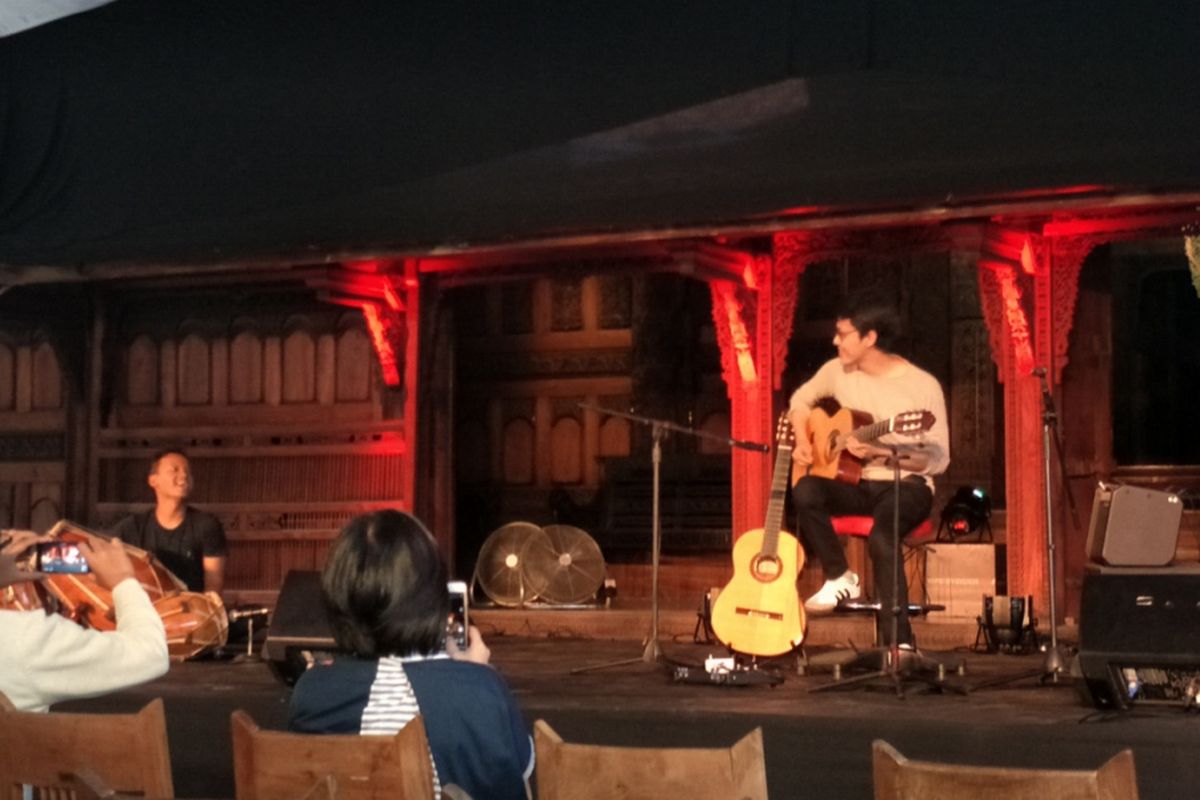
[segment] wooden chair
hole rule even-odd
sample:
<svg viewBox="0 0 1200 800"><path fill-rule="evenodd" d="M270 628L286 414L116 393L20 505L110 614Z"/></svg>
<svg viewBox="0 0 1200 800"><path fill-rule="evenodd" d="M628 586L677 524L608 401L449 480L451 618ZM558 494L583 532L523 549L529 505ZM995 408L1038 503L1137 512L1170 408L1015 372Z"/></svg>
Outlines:
<svg viewBox="0 0 1200 800"><path fill-rule="evenodd" d="M1126 748L1094 771L971 766L908 760L885 741L875 739L873 746L874 800L926 800L935 798L966 797L976 800L1115 800L1136 800L1138 796L1133 754Z"/></svg>
<svg viewBox="0 0 1200 800"><path fill-rule="evenodd" d="M135 714L38 713L15 711L6 699L0 705L0 800L21 800L23 784L38 787L41 797L68 797L88 794L87 786L98 783L111 792L142 795L148 798L170 798L174 796L163 702L157 698Z"/></svg>
<svg viewBox="0 0 1200 800"><path fill-rule="evenodd" d="M690 800L765 800L767 793L765 763L761 728L754 729L730 748L642 748L565 743L545 720L536 720L534 727L537 793L539 800L633 800L670 797L686 797Z"/></svg>
<svg viewBox="0 0 1200 800"><path fill-rule="evenodd" d="M341 800L433 800L433 765L422 718L417 717L394 736L326 735L263 730L244 711L235 710L231 717L236 799L241 800L290 800L310 794L317 785L333 777L335 796Z"/></svg>

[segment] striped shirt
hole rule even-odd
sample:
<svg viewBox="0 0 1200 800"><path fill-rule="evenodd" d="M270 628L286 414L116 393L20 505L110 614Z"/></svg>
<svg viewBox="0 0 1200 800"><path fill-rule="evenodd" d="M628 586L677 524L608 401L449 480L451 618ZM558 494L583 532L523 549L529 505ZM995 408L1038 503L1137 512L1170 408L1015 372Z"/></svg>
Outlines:
<svg viewBox="0 0 1200 800"><path fill-rule="evenodd" d="M436 785L456 784L472 797L493 800L524 800L534 766L533 748L528 727L505 681L492 667L451 659L442 654L426 657L363 659L347 655L313 667L300 678L293 691L288 728L296 732L393 735L419 713L423 719L434 765Z"/></svg>

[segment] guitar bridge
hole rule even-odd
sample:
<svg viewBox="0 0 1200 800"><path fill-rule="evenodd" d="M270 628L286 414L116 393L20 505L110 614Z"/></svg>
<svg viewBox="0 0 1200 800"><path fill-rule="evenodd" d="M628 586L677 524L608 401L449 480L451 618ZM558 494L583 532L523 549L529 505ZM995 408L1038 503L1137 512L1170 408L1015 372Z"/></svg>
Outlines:
<svg viewBox="0 0 1200 800"><path fill-rule="evenodd" d="M763 618L774 621L783 621L783 613L743 607L737 607L735 612L739 615L754 618Z"/></svg>

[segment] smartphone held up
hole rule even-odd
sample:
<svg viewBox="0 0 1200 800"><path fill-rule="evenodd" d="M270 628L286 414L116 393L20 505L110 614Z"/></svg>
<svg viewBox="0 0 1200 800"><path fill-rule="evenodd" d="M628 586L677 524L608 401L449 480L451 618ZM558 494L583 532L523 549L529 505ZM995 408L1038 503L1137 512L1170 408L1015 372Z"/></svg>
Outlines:
<svg viewBox="0 0 1200 800"><path fill-rule="evenodd" d="M448 581L447 586L450 598L450 611L447 623L447 639L453 638L459 649L465 651L468 646L469 619L468 614L468 589L465 581Z"/></svg>
<svg viewBox="0 0 1200 800"><path fill-rule="evenodd" d="M90 568L80 549L80 545L76 542L55 540L46 542L41 542L36 545L36 570L45 573L65 573L80 574L89 572Z"/></svg>

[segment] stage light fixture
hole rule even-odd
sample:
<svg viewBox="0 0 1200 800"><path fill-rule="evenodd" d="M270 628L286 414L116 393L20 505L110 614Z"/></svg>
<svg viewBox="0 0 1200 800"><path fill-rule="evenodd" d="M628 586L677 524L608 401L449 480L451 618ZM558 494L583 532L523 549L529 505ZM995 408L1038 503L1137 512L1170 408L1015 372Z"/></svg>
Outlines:
<svg viewBox="0 0 1200 800"><path fill-rule="evenodd" d="M978 540L982 542L985 533L989 542L993 539L990 526L991 506L990 496L980 487L962 486L955 493L942 512L938 535L938 541L962 539L973 534L978 534Z"/></svg>

